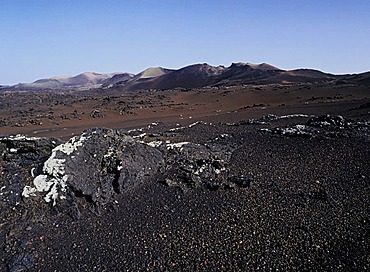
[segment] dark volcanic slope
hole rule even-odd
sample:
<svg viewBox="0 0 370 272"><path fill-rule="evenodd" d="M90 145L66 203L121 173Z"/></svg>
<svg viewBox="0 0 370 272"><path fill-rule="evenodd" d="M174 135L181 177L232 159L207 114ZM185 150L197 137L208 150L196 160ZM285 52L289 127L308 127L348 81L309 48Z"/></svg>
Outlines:
<svg viewBox="0 0 370 272"><path fill-rule="evenodd" d="M225 86L247 84L293 84L300 83L321 84L344 83L351 84L368 85L368 77L367 73L355 75L335 75L311 69L299 69L287 71L275 67L265 63L257 65L248 63L233 63L230 67L219 66L215 67L205 63L192 65L176 70L169 70L165 73L156 77L143 79L139 78L121 82L116 84L123 90L154 89L192 88L210 86Z"/></svg>
<svg viewBox="0 0 370 272"><path fill-rule="evenodd" d="M273 78L281 74L283 71L275 67L265 64L257 65L253 65L242 63L234 63L229 67L221 74L217 80L217 85L247 84L258 84L267 83L272 80L276 83L280 82Z"/></svg>
<svg viewBox="0 0 370 272"><path fill-rule="evenodd" d="M359 84L368 85L370 85L370 72L365 72L367 73L364 73L352 75L347 76L343 77L343 81L346 82L351 82Z"/></svg>
<svg viewBox="0 0 370 272"><path fill-rule="evenodd" d="M155 80L156 88L163 89L169 89L178 87L187 88L191 88L208 86L213 84L217 81L217 77L224 71L224 67L214 67L207 64L195 64L172 72L162 76Z"/></svg>
<svg viewBox="0 0 370 272"><path fill-rule="evenodd" d="M323 83L337 80L336 76L330 74L326 74L319 71L307 69L303 69L288 71L282 70L267 64L263 64L257 65L245 63L233 63L231 66L226 68L222 66L215 67L207 64L197 64L188 66L178 70L174 70L157 77L142 81L133 80L129 82L125 82L123 86L125 90L145 89L160 89L187 88L196 88L208 86L222 86L246 84L270 84L293 83L305 82L306 83Z"/></svg>
<svg viewBox="0 0 370 272"><path fill-rule="evenodd" d="M2 175L0 200L2 209L0 236L5 245L0 254L1 260L12 271L32 270L87 271L194 271L198 270L215 271L299 270L320 271L365 271L370 269L369 254L370 148L370 122L354 122L338 117L309 117L301 114L286 116L271 115L234 124L212 124L199 122L186 127L170 127L164 124L153 124L140 130L128 132L102 129L91 130L62 146L55 141L19 138L3 138L0 142ZM21 197L25 192L42 185L42 178L49 182L50 189L43 192L34 191L35 196ZM54 198L56 205L52 206L54 192L60 193ZM57 146L51 155L51 148Z"/></svg>

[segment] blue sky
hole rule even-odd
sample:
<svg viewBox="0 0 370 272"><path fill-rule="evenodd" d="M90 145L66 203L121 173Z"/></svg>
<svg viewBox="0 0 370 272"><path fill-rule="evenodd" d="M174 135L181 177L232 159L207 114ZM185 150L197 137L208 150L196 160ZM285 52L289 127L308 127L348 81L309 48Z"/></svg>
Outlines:
<svg viewBox="0 0 370 272"><path fill-rule="evenodd" d="M353 0L349 1L335 0L248 0L240 1L226 0L222 1L216 0L158 0L154 1L136 0L100 0L0 0L0 84L14 84L20 82L31 82L37 79L60 75L73 75L88 71L104 73L117 71L137 73L149 67L158 66L169 68L179 68L190 64L207 62L212 65L223 65L228 66L233 62L269 63L284 69L305 68L313 68L332 73L356 73L370 70L370 0Z"/></svg>

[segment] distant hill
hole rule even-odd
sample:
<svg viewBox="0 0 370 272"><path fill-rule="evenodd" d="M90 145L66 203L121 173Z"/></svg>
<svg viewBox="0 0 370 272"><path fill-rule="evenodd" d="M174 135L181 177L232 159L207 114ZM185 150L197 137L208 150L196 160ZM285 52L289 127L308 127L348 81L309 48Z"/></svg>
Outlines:
<svg viewBox="0 0 370 272"><path fill-rule="evenodd" d="M370 72L366 72L364 73L356 74L344 76L342 79L342 81L350 83L354 83L364 85L370 85Z"/></svg>
<svg viewBox="0 0 370 272"><path fill-rule="evenodd" d="M155 86L160 89L168 89L180 87L185 88L189 88L202 87L214 84L217 80L217 77L222 74L225 68L222 66L214 67L205 63L203 64L199 64L191 65L161 76L155 80Z"/></svg>
<svg viewBox="0 0 370 272"><path fill-rule="evenodd" d="M27 90L43 89L48 90L70 88L116 88L123 91L128 90L151 89L195 88L210 86L226 86L242 84L285 84L308 83L352 84L366 85L370 85L370 72L348 75L336 75L322 72L318 70L306 69L284 70L265 63L257 64L238 62L240 63L232 63L229 67L219 66L212 66L206 63L190 65L176 70L159 67L151 67L135 75L130 73L120 73L102 74L90 72L83 73L75 76L55 77L37 80L32 83L23 83L9 87L5 86L0 88L4 89Z"/></svg>
<svg viewBox="0 0 370 272"><path fill-rule="evenodd" d="M120 73L102 74L90 72L87 72L74 76L55 77L37 80L32 83L23 83L13 86L13 88L18 89L52 89L69 88L82 87L95 86L99 87L102 84L107 80L111 79L115 75L119 74L121 75L126 73Z"/></svg>
<svg viewBox="0 0 370 272"><path fill-rule="evenodd" d="M103 81L102 86L106 87L110 87L114 85L115 84L125 82L133 78L134 76L134 74L128 73L118 73L120 74L116 74L109 78Z"/></svg>
<svg viewBox="0 0 370 272"><path fill-rule="evenodd" d="M160 67L152 67L150 68L149 68L140 73L135 76L135 79L145 79L158 77L173 71L175 70L172 70Z"/></svg>
<svg viewBox="0 0 370 272"><path fill-rule="evenodd" d="M76 76L63 78L54 78L51 80L55 79L62 83L65 86L79 86L94 85L103 83L105 79L106 80L110 78L115 75L115 73L111 74L101 74L90 72L86 72Z"/></svg>
<svg viewBox="0 0 370 272"><path fill-rule="evenodd" d="M311 69L284 70L266 63L258 64L244 63L240 62L231 64L229 67L219 66L212 66L207 63L190 65L176 70L170 70L162 68L150 68L140 73L129 80L118 82L113 86L123 90L155 89L192 88L211 86L226 86L242 84L253 84L257 85L264 84L285 84L308 83L328 83L333 84L337 83L350 84L361 84L370 85L369 81L370 77L367 73L355 75L335 75ZM147 73L151 76L146 77Z"/></svg>

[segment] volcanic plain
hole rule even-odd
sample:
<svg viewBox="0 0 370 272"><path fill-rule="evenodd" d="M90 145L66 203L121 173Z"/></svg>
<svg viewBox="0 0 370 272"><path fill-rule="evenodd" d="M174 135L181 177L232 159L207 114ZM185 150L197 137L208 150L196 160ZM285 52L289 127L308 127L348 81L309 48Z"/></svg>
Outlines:
<svg viewBox="0 0 370 272"><path fill-rule="evenodd" d="M287 84L245 84L229 86L122 91L118 88L104 89L50 91L0 91L0 189L1 218L0 223L0 265L2 270L15 271L265 271L269 270L314 271L367 271L370 267L370 86L356 84L291 83ZM45 166L51 158L65 163L62 172L52 172ZM35 177L46 179L48 188L43 191L36 186ZM48 195L55 195L54 201L44 201ZM67 153L67 144L75 148ZM52 194L54 185L59 194ZM65 186L57 180L67 181Z"/></svg>

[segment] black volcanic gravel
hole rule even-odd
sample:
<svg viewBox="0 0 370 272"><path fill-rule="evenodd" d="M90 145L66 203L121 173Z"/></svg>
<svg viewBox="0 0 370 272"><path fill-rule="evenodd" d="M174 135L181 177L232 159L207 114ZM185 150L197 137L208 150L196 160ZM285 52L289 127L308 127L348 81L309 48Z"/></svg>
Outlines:
<svg viewBox="0 0 370 272"><path fill-rule="evenodd" d="M309 271L365 271L370 269L370 139L356 136L344 138L305 137L287 137L266 133L260 129L305 123L307 119L296 118L287 120L278 120L268 125L246 125L232 126L224 124L200 124L178 130L170 137L171 142L186 141L205 144L216 143L233 147L233 153L227 166L236 176L247 178L250 184L244 188L238 187L213 191L205 188L169 187L159 183L156 177L116 196L116 205L108 206L100 216L96 216L87 209L81 209L81 219L76 221L65 214L45 209L45 217L37 220L30 214L19 219L26 228L28 220L30 227L19 237L24 237L27 250L34 260L30 260L29 271L267 271L271 270L290 271L300 270ZM3 262L8 264L10 271L23 271L14 266L20 263L18 255L13 256L13 262L4 252L0 254ZM155 135L146 141L166 138L164 133L169 128L161 124L150 129ZM1 227L1 242L12 230L11 226ZM18 243L12 247L21 247Z"/></svg>

